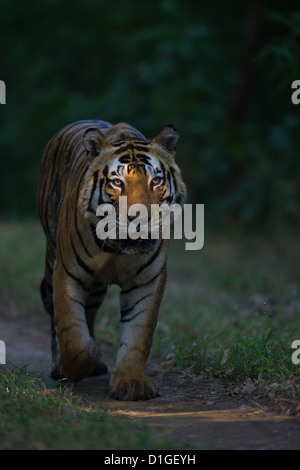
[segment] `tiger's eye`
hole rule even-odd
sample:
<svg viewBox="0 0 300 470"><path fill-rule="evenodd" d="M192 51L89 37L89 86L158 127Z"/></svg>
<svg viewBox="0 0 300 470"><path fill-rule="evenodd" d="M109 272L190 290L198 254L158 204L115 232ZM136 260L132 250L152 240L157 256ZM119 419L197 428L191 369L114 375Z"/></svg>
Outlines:
<svg viewBox="0 0 300 470"><path fill-rule="evenodd" d="M114 179L113 181L113 185L114 184L117 186L121 186L122 184L122 180L118 179Z"/></svg>
<svg viewBox="0 0 300 470"><path fill-rule="evenodd" d="M156 185L157 184L161 182L161 178L160 177L156 177L152 179L152 183Z"/></svg>

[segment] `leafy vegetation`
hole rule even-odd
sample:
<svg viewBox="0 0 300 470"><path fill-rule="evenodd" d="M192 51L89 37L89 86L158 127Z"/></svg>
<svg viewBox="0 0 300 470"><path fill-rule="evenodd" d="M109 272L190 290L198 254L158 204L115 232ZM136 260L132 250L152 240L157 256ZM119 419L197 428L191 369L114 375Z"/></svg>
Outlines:
<svg viewBox="0 0 300 470"><path fill-rule="evenodd" d="M31 5L3 0L0 19L1 57L1 78L7 84L7 105L1 107L0 121L1 181L0 186L1 212L7 216L35 214L35 195L37 168L42 151L49 138L65 124L79 119L98 118L114 122L124 120L133 124L149 137L153 137L162 126L171 122L183 133L177 157L188 186L190 201L206 203L206 222L238 221L254 227L270 223L295 224L299 222L299 110L291 101L291 83L300 78L299 29L300 12L298 3L276 0L269 5L263 0L244 2L233 0L216 5L208 2L169 0L156 0L150 3L94 0L71 2L67 0L43 0Z"/></svg>
<svg viewBox="0 0 300 470"><path fill-rule="evenodd" d="M44 316L39 291L43 270L45 243L41 228L36 221L36 183L39 160L46 142L59 128L75 120L97 118L113 122L128 121L150 138L171 121L182 133L177 159L188 188L189 202L205 204L205 246L197 253L185 251L180 243L172 242L169 263L169 278L151 354L151 361L171 365L181 371L187 369L233 388L245 383L265 393L299 397L299 367L292 364L290 347L293 340L299 339L299 213L300 186L299 133L299 108L291 103L291 83L300 78L300 10L298 2L254 0L243 2L232 0L218 4L193 0L155 0L151 2L87 0L43 0L33 3L2 0L0 21L1 57L1 79L6 82L7 104L0 107L0 216L0 314L29 317ZM0 448L114 448L123 442L124 448L168 448L168 436L152 437L149 429L109 415L109 411L69 392L53 388L22 368L0 375ZM117 287L109 290L98 322L97 341L118 345L119 327Z"/></svg>

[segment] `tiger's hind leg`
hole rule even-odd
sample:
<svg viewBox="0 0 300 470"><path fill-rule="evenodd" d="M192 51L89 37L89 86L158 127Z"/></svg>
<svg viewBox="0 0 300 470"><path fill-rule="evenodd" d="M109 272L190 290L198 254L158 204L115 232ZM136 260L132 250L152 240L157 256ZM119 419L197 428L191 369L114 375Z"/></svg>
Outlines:
<svg viewBox="0 0 300 470"><path fill-rule="evenodd" d="M65 375L62 370L60 363L59 345L58 340L56 323L54 314L53 297L53 289L52 284L50 285L46 283L46 279L44 277L40 287L43 304L46 311L50 315L51 321L51 340L52 360L52 364L50 377L54 380L61 380L65 378ZM91 337L94 339L94 324L97 312L103 302L107 289L108 288L95 283L88 300L85 310L86 320ZM99 360L98 364L91 373L90 376L96 376L103 375L108 373L108 369L105 363Z"/></svg>
<svg viewBox="0 0 300 470"><path fill-rule="evenodd" d="M65 377L59 364L59 350L57 332L56 324L54 315L53 296L53 286L46 282L46 277L42 280L40 288L41 295L45 311L50 315L51 323L51 341L52 363L50 377L55 380L60 380Z"/></svg>
<svg viewBox="0 0 300 470"><path fill-rule="evenodd" d="M104 299L107 289L108 288L101 283L97 283L95 282L93 286L86 305L85 311L86 319L89 331L92 338L94 339L94 325L96 316L99 309ZM95 376L104 375L108 373L108 369L105 363L100 360L90 375L91 376Z"/></svg>

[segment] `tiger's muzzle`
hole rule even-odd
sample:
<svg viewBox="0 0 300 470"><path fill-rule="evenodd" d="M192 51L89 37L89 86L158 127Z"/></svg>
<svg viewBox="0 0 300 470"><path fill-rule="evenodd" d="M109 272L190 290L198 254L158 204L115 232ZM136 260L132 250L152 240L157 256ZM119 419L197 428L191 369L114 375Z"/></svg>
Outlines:
<svg viewBox="0 0 300 470"><path fill-rule="evenodd" d="M139 238L135 240L128 238L127 239L121 240L120 239L121 247L121 254L130 254L134 255L143 254L147 254L151 253L154 249L155 244L156 240L154 239L143 239Z"/></svg>

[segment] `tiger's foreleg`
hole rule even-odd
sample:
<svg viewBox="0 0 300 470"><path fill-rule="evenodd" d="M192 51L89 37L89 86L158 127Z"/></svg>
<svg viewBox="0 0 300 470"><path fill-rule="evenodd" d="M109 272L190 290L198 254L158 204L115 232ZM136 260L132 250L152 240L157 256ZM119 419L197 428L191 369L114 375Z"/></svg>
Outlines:
<svg viewBox="0 0 300 470"><path fill-rule="evenodd" d="M155 281L144 287L142 286L130 289L121 292L121 332L120 345L117 357L116 365L112 374L110 382L110 386L111 396L116 399L123 400L139 400L148 399L158 396L159 392L157 383L146 375L146 362L150 352L153 335L156 325L160 303L163 295L166 279L166 267L165 265L160 275L156 277Z"/></svg>
<svg viewBox="0 0 300 470"><path fill-rule="evenodd" d="M76 278L68 275L60 263L57 263L54 273L54 309L60 356L60 364L64 374L71 382L76 382L90 375L98 364L100 359L100 353L90 333L85 314L85 306L87 294L82 285Z"/></svg>

